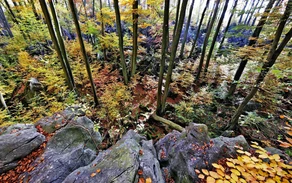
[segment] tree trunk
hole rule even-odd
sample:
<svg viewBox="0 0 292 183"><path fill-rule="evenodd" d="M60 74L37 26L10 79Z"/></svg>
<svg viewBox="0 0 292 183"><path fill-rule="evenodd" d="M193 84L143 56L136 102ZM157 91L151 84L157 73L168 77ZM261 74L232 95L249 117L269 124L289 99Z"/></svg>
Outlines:
<svg viewBox="0 0 292 183"><path fill-rule="evenodd" d="M95 20L96 19L95 12L95 0L92 0L92 16L94 19Z"/></svg>
<svg viewBox="0 0 292 183"><path fill-rule="evenodd" d="M122 69L124 79L124 83L127 84L128 84L128 77L126 65L124 53L123 46L123 35L121 25L120 13L119 8L119 4L118 0L114 0L114 5L116 17L117 34L119 38L119 44L120 54Z"/></svg>
<svg viewBox="0 0 292 183"><path fill-rule="evenodd" d="M197 82L200 77L200 75L203 65L205 54L208 43L208 40L211 33L214 22L215 22L217 13L219 8L220 0L216 0L216 5L214 10L212 19L208 28L207 31L204 41L203 48L202 47L202 52L199 65L198 67L198 71L196 76L196 80Z"/></svg>
<svg viewBox="0 0 292 183"><path fill-rule="evenodd" d="M206 5L202 13L202 15L200 20L199 25L197 28L195 39L194 39L192 47L190 52L189 57L191 57L195 47L196 47L196 43L198 38L200 34L201 27L205 16L206 11L209 5L210 0L207 0Z"/></svg>
<svg viewBox="0 0 292 183"><path fill-rule="evenodd" d="M164 73L165 61L167 46L167 38L169 26L169 0L165 0L164 12L163 29L162 47L161 60L160 65L160 69L158 85L157 100L157 105L156 114L159 115L160 115L162 111L161 112L162 106L161 107L162 100L161 102L162 90L162 86Z"/></svg>
<svg viewBox="0 0 292 183"><path fill-rule="evenodd" d="M166 112L165 111L165 107L167 96L168 96L169 88L170 83L173 69L174 63L175 58L178 45L180 37L180 33L181 34L185 16L185 13L187 5L188 0L183 0L182 3L179 20L178 23L177 28L174 39L172 44L171 51L170 59L167 73L165 86L164 93L162 100L162 113Z"/></svg>
<svg viewBox="0 0 292 183"><path fill-rule="evenodd" d="M208 28L212 19L216 5L216 3L214 3L214 4L209 15L209 18L207 23L206 28ZM218 6L218 8L219 8L219 7Z"/></svg>
<svg viewBox="0 0 292 183"><path fill-rule="evenodd" d="M180 9L181 0L179 0L177 1L176 12L175 25L173 31L173 40L175 36L175 35L178 22L179 17L179 13Z"/></svg>
<svg viewBox="0 0 292 183"><path fill-rule="evenodd" d="M244 13L245 15L245 10L249 2L249 0L246 0L246 4L244 6L243 11L242 9L241 14L238 24L241 24Z"/></svg>
<svg viewBox="0 0 292 183"><path fill-rule="evenodd" d="M257 9L260 2L260 0L258 0L255 6L252 10L251 15L250 15L246 24L246 25L250 25L251 18L252 18L256 9L256 7Z"/></svg>
<svg viewBox="0 0 292 183"><path fill-rule="evenodd" d="M258 8L257 14L259 14L261 9L262 9L264 1L265 0L262 0L260 6ZM253 26L254 26L255 23L257 18L256 16L253 20L252 24L250 25Z"/></svg>
<svg viewBox="0 0 292 183"><path fill-rule="evenodd" d="M256 93L258 89L260 84L264 81L265 77L270 69L274 64L279 55L282 51L291 38L292 36L292 28L291 28L282 41L278 47L278 44L280 39L284 28L287 21L292 10L292 0L289 0L285 10L284 14L280 20L280 22L275 35L273 42L266 60L263 65L261 69L261 71L257 78L255 85L252 89L251 91L240 105L233 116L229 125L229 129L233 129L237 128L238 124L238 120L243 111L244 108L247 104L254 96Z"/></svg>
<svg viewBox="0 0 292 183"><path fill-rule="evenodd" d="M74 88L75 88L75 84L74 79L71 68L69 63L68 58L66 51L65 46L61 33L61 31L58 18L56 13L55 8L53 1L54 0L49 0L49 4L51 11L52 16L54 21L55 29L55 31L57 35L58 43L60 47L61 52L68 71L69 77Z"/></svg>
<svg viewBox="0 0 292 183"><path fill-rule="evenodd" d="M34 15L38 21L40 18L37 12L35 5L34 0L30 0L30 4L31 4Z"/></svg>
<svg viewBox="0 0 292 183"><path fill-rule="evenodd" d="M226 0L223 10L223 11L219 20L215 33L213 37L213 38L209 51L209 53L208 53L205 67L204 72L207 73L209 64L213 51L216 41L218 35L222 24L225 16L226 11L228 6L229 0Z"/></svg>
<svg viewBox="0 0 292 183"><path fill-rule="evenodd" d="M75 26L77 35L79 41L80 47L83 57L83 58L85 62L87 72L91 85L93 95L95 104L96 107L98 104L98 100L96 92L96 90L92 75L88 58L85 48L81 32L80 26L78 21L77 12L74 2L74 0L69 0L69 4L71 11Z"/></svg>
<svg viewBox="0 0 292 183"><path fill-rule="evenodd" d="M101 23L101 31L103 38L105 35L105 28L103 27L105 27L103 18L102 7L102 0L100 0L100 9ZM103 49L104 59L107 60L107 52L106 48L101 48Z"/></svg>
<svg viewBox="0 0 292 183"><path fill-rule="evenodd" d="M230 17L229 18L223 34L223 36L221 40L218 48L218 52L219 52L217 56L221 56L221 52L220 51L222 47L227 33L232 19L237 6L238 0L235 0L235 1L232 8Z"/></svg>
<svg viewBox="0 0 292 183"><path fill-rule="evenodd" d="M133 5L133 12L132 16L133 20L133 48L131 62L131 77L135 75L136 71L137 58L138 44L138 0L134 0Z"/></svg>
<svg viewBox="0 0 292 183"><path fill-rule="evenodd" d="M71 91L72 90L74 89L73 83L71 82L69 74L66 63L64 61L61 50L60 51L60 46L58 42L57 38L54 31L51 19L47 6L45 0L39 0L44 16L46 22L49 30L50 35L54 45L55 51L56 49L57 54L62 66L62 68L64 72L66 80Z"/></svg>
<svg viewBox="0 0 292 183"><path fill-rule="evenodd" d="M13 33L11 31L10 26L7 20L1 5L0 6L0 17L4 25L4 27L7 31L10 37L12 38L13 37Z"/></svg>
<svg viewBox="0 0 292 183"><path fill-rule="evenodd" d="M256 42L257 38L258 38L263 27L266 21L270 11L274 4L275 0L270 0L267 6L266 7L264 12L258 24L251 37L255 38L253 40L252 38L249 42L248 46L253 46ZM247 63L247 59L245 57L245 59L241 61L239 66L235 74L234 78L228 93L227 97L232 96L235 91L237 84L242 74Z"/></svg>
<svg viewBox="0 0 292 183"><path fill-rule="evenodd" d="M180 56L182 58L184 53L184 49L187 38L189 28L191 21L191 20L193 9L194 4L195 0L192 0L192 2L190 6L189 14L188 19L185 30L183 39L181 47Z"/></svg>
<svg viewBox="0 0 292 183"><path fill-rule="evenodd" d="M254 8L254 4L256 0L253 0L251 5L250 10L249 9L245 19L244 24L247 25L247 23L249 16L250 15L253 8Z"/></svg>

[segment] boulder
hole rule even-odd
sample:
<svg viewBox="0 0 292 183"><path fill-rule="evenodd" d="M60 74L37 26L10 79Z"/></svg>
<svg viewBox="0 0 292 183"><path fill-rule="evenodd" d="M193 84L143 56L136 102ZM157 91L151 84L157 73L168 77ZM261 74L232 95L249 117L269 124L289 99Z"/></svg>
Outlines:
<svg viewBox="0 0 292 183"><path fill-rule="evenodd" d="M101 135L93 130L94 123L91 120L84 116L72 118L68 116L77 116L77 114L65 110L63 113L67 115L64 119L70 119L64 127L56 131L55 134L48 142L43 155L35 160L32 165L35 167L33 171L26 173L21 176L21 179L33 183L40 183L38 182L47 183L52 182L57 183L62 182L71 172L80 167L85 166L92 162L95 158L98 145L101 143Z"/></svg>
<svg viewBox="0 0 292 183"><path fill-rule="evenodd" d="M139 135L132 130L126 132L128 133L112 147L109 149L100 153L93 162L86 166L78 169L71 173L64 181L64 183L78 182L83 183L83 182L90 183L100 182L103 183L118 183L122 182L125 183L129 183L138 182L139 179L151 179L153 183L162 183L164 182L157 158L156 157L156 153L152 141L146 141L145 138ZM137 173L139 169L140 173Z"/></svg>
<svg viewBox="0 0 292 183"><path fill-rule="evenodd" d="M174 131L158 141L155 145L155 147L158 153L158 159L163 170L165 180L172 181L178 183L199 182L198 176L194 169L211 168L211 164L217 162L219 159L232 157L236 155L236 151L235 146L242 146L245 150L249 147L243 136L239 136L234 138L218 137L213 139L209 139L207 126L203 124L197 124L191 123L182 133Z"/></svg>
<svg viewBox="0 0 292 183"><path fill-rule="evenodd" d="M17 124L7 128L1 133L0 138L0 173L2 173L14 168L18 165L17 162L22 158L26 156L31 153L34 149L38 148L45 140L45 136L37 132L37 130L33 125Z"/></svg>

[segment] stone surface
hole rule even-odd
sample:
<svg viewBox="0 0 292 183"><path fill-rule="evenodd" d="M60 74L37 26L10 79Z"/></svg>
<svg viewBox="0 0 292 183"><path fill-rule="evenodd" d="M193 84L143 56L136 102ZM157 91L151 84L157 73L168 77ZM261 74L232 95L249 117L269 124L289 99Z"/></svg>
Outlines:
<svg viewBox="0 0 292 183"><path fill-rule="evenodd" d="M235 146L242 146L245 150L249 147L243 136L239 136L234 138L220 137L214 139L210 139L208 135L208 130L206 125L202 124L197 124L191 123L184 132L180 133L181 132L174 131L158 141L155 145L155 147L158 153L158 157L161 166L163 170L164 178L168 180L173 180L177 183L199 182L195 169L210 168L211 164L216 162L220 159L226 157L232 157L236 155L236 151Z"/></svg>
<svg viewBox="0 0 292 183"><path fill-rule="evenodd" d="M36 128L33 125L17 124L4 129L6 130L0 135L0 173L2 173L11 169L17 166L17 163L19 160L27 155L35 149L39 147L45 140L45 138L42 134L38 133Z"/></svg>
<svg viewBox="0 0 292 183"><path fill-rule="evenodd" d="M32 183L53 183L51 182L57 183L62 182L71 172L80 167L85 166L92 162L96 156L97 147L101 142L101 137L99 133L93 130L93 122L85 116L72 119L68 122L66 126L57 131L55 135L49 140L45 151L42 156L36 159L34 163L35 169L27 174L23 174L24 180L28 180ZM77 116L74 113L73 116Z"/></svg>
<svg viewBox="0 0 292 183"><path fill-rule="evenodd" d="M153 146L152 141L145 141L144 137L141 136L134 132L135 131L129 130L127 134L112 147L104 152L101 152L93 162L87 166L79 168L70 174L64 181L64 183L78 182L83 183L83 182L92 183L98 182L105 183L129 183L138 182L138 178L151 178L152 182L163 183L164 181L159 166L158 162L156 158L155 150ZM137 175L138 169L142 169L143 173L142 175ZM141 147L140 142L142 145Z"/></svg>

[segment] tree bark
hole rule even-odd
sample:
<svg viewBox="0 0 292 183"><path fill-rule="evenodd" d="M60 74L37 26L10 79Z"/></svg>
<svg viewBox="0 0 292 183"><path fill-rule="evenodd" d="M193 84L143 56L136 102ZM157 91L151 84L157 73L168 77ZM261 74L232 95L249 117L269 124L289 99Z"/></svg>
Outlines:
<svg viewBox="0 0 292 183"><path fill-rule="evenodd" d="M267 6L266 7L264 12L258 24L251 37L255 38L253 40L252 38L249 42L248 46L252 46L256 43L257 39L258 38L263 27L266 22L268 16L271 9L272 8L275 1L276 0L270 0ZM232 83L227 95L227 97L232 96L235 91L237 84L243 72L248 60L246 58L241 61L239 66L236 72Z"/></svg>
<svg viewBox="0 0 292 183"><path fill-rule="evenodd" d="M160 115L161 113L162 105L161 107L162 100L161 102L162 90L162 86L164 73L165 61L166 54L167 48L167 38L169 27L169 7L170 5L169 0L165 0L164 12L163 29L162 47L161 60L160 65L160 69L158 85L157 100L157 105L156 114Z"/></svg>
<svg viewBox="0 0 292 183"><path fill-rule="evenodd" d="M258 9L258 5L260 2L260 0L258 0L255 6L252 10L251 15L250 15L246 24L246 25L250 25L251 18L252 18L256 9L257 7Z"/></svg>
<svg viewBox="0 0 292 183"><path fill-rule="evenodd" d="M66 80L71 91L72 90L74 89L73 83L71 82L69 74L66 63L64 62L64 58L63 58L59 43L58 42L55 32L53 28L52 21L46 4L45 0L39 0L41 6L42 12L43 10L44 17L48 27L50 35L54 45L55 51L56 49L57 54L62 66L62 68L64 72Z"/></svg>
<svg viewBox="0 0 292 183"><path fill-rule="evenodd" d="M138 44L138 0L134 0L133 5L133 12L132 16L133 20L133 48L131 62L131 77L135 75L136 71L137 58Z"/></svg>
<svg viewBox="0 0 292 183"><path fill-rule="evenodd" d="M223 36L220 42L218 49L219 54L216 56L221 56L221 52L220 51L222 47L227 33L232 19L237 6L238 0L235 0L232 8L230 17L229 18L223 34Z"/></svg>
<svg viewBox="0 0 292 183"><path fill-rule="evenodd" d="M179 16L179 12L180 8L181 0L179 0L177 1L176 12L175 25L173 31L173 40L175 36L175 35L178 22Z"/></svg>
<svg viewBox="0 0 292 183"><path fill-rule="evenodd" d="M246 0L246 4L244 6L243 11L242 9L241 14L238 24L241 24L244 13L245 15L245 10L249 2L249 0Z"/></svg>
<svg viewBox="0 0 292 183"><path fill-rule="evenodd" d="M120 54L122 69L124 79L124 83L127 84L128 84L128 77L126 65L124 53L123 46L123 35L121 25L120 13L119 8L119 4L118 0L114 0L114 5L116 17L117 34L119 38L119 44Z"/></svg>
<svg viewBox="0 0 292 183"><path fill-rule="evenodd" d="M1 5L0 6L0 17L4 25L4 27L7 31L8 33L11 38L13 37L13 34L10 28L10 26L7 20Z"/></svg>
<svg viewBox="0 0 292 183"><path fill-rule="evenodd" d="M76 6L75 8L74 0L69 0L69 4L72 15L74 22L77 34L78 39L79 41L80 47L83 57L83 58L85 62L87 72L91 85L91 87L94 99L95 105L96 106L97 106L99 102L97 97L96 90L92 75L89 62L88 57L86 53L86 52L83 40L80 27L78 20Z"/></svg>
<svg viewBox="0 0 292 183"><path fill-rule="evenodd" d="M156 115L157 114L153 114L151 117L155 120L167 125L174 129L180 131L178 132L182 132L184 129L184 128L177 124L171 121Z"/></svg>
<svg viewBox="0 0 292 183"><path fill-rule="evenodd" d="M264 0L262 0L260 6L258 8L257 14L260 13L260 9L261 10L263 6ZM251 25L251 26L255 26L254 25L256 21L257 17L256 16L253 20L252 24Z"/></svg>
<svg viewBox="0 0 292 183"><path fill-rule="evenodd" d="M189 28L191 21L191 20L193 9L194 4L195 0L192 0L192 2L190 6L189 14L188 19L185 30L183 39L181 47L180 56L182 58L184 53L184 49L188 33Z"/></svg>
<svg viewBox="0 0 292 183"><path fill-rule="evenodd" d="M162 112L163 114L165 110L166 100L168 95L169 87L171 79L174 63L175 58L178 44L179 42L180 36L182 29L184 21L187 4L188 0L183 0L182 3L179 20L178 23L177 28L174 39L172 44L171 51L170 59L167 73L165 87L164 94L162 100Z"/></svg>
<svg viewBox="0 0 292 183"><path fill-rule="evenodd" d="M225 16L226 11L228 6L229 0L226 0L223 10L223 11L219 20L215 33L213 37L213 38L209 51L209 53L208 53L205 67L204 72L207 73L210 60L212 56L213 51L217 37L219 33L221 26Z"/></svg>
<svg viewBox="0 0 292 183"><path fill-rule="evenodd" d="M100 9L101 23L101 31L103 38L105 35L105 27L103 18L102 7L102 0L100 0ZM104 59L107 60L107 52L106 48L102 48L103 53L104 55Z"/></svg>
<svg viewBox="0 0 292 183"><path fill-rule="evenodd" d="M198 67L198 71L196 77L196 79L194 80L198 81L200 77L200 75L203 65L205 54L208 42L209 37L211 33L214 22L215 22L217 13L219 8L220 0L216 0L216 5L214 10L212 19L208 28L207 31L204 41L203 48L202 47L202 52L199 65Z"/></svg>
<svg viewBox="0 0 292 183"><path fill-rule="evenodd" d="M253 0L251 5L250 10L249 9L245 19L244 24L247 25L247 22L253 8L254 8L254 4L256 0Z"/></svg>
<svg viewBox="0 0 292 183"><path fill-rule="evenodd" d="M261 69L261 71L257 78L255 85L252 89L251 91L240 105L233 116L230 123L228 128L231 129L236 129L238 125L238 120L243 111L244 108L247 104L254 96L258 90L259 87L262 81L263 82L265 78L265 77L270 69L274 64L279 55L282 51L291 38L292 36L292 28L291 28L282 41L278 47L278 44L280 39L286 23L291 13L292 9L292 0L289 0L284 13L280 20L280 22L275 35L273 42L266 60L263 65Z"/></svg>
<svg viewBox="0 0 292 183"><path fill-rule="evenodd" d="M195 38L193 42L193 44L189 55L189 59L191 57L195 47L196 47L196 43L198 38L200 34L201 27L205 16L206 11L209 5L210 0L207 0L205 7L202 13L201 19L200 20L199 25L197 29Z"/></svg>

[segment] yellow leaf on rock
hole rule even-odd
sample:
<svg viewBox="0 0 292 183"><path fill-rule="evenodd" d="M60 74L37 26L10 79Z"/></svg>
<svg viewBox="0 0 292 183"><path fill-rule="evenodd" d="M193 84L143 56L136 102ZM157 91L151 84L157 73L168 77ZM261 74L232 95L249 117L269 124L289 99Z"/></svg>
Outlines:
<svg viewBox="0 0 292 183"><path fill-rule="evenodd" d="M238 181L238 177L235 173L231 173L231 176L233 180Z"/></svg>
<svg viewBox="0 0 292 183"><path fill-rule="evenodd" d="M145 183L152 183L152 179L149 177L148 179L147 177Z"/></svg>
<svg viewBox="0 0 292 183"><path fill-rule="evenodd" d="M231 169L230 171L238 176L242 175L241 174L238 170L234 169Z"/></svg>
<svg viewBox="0 0 292 183"><path fill-rule="evenodd" d="M221 165L216 164L216 163L211 164L214 166L212 167L214 167L223 171L224 171L224 167Z"/></svg>
<svg viewBox="0 0 292 183"><path fill-rule="evenodd" d="M216 183L216 180L212 177L208 176L206 180L207 183Z"/></svg>
<svg viewBox="0 0 292 183"><path fill-rule="evenodd" d="M220 169L216 169L216 171L220 176L224 177L225 175L225 173Z"/></svg>
<svg viewBox="0 0 292 183"><path fill-rule="evenodd" d="M227 166L229 167L233 167L234 169L235 165L234 164L230 162L226 162Z"/></svg>
<svg viewBox="0 0 292 183"><path fill-rule="evenodd" d="M198 178L203 179L205 178L205 175L201 174L199 174Z"/></svg>
<svg viewBox="0 0 292 183"><path fill-rule="evenodd" d="M223 180L216 180L216 183L223 183Z"/></svg>
<svg viewBox="0 0 292 183"><path fill-rule="evenodd" d="M277 183L275 181L270 178L266 180L266 183Z"/></svg>
<svg viewBox="0 0 292 183"><path fill-rule="evenodd" d="M202 169L202 171L205 175L209 175L209 171L205 169Z"/></svg>
<svg viewBox="0 0 292 183"><path fill-rule="evenodd" d="M220 178L220 177L217 173L213 171L209 171L210 176L211 176L216 179Z"/></svg>

